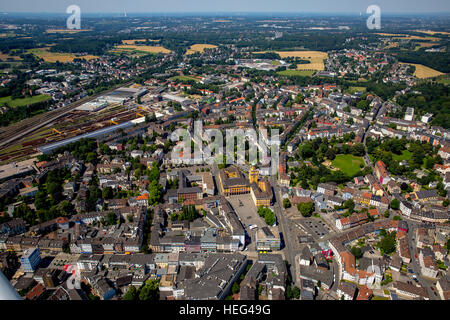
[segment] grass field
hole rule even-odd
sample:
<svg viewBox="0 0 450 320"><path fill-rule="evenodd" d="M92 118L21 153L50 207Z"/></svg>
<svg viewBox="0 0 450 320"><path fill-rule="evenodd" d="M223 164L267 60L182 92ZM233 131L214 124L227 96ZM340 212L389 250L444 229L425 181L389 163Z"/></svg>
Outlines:
<svg viewBox="0 0 450 320"><path fill-rule="evenodd" d="M354 94L356 92L362 92L360 91L364 92L366 91L366 87L362 87L353 86L349 87L348 91L350 94Z"/></svg>
<svg viewBox="0 0 450 320"><path fill-rule="evenodd" d="M420 64L405 63L403 64L407 64L412 65L416 67L416 70L414 74L417 78L422 79L430 78L442 75L444 75L444 73L438 71Z"/></svg>
<svg viewBox="0 0 450 320"><path fill-rule="evenodd" d="M169 79L172 80L187 81L192 80L197 82L200 80L194 77L181 75L179 76L175 76Z"/></svg>
<svg viewBox="0 0 450 320"><path fill-rule="evenodd" d="M186 52L187 55L193 54L198 52L202 52L206 49L210 49L217 48L217 46L208 44L193 44L195 45L191 45L190 47Z"/></svg>
<svg viewBox="0 0 450 320"><path fill-rule="evenodd" d="M28 52L44 60L44 61L54 63L58 61L62 63L67 62L73 62L74 59L78 58L88 60L96 59L99 57L97 56L90 55L82 56L76 56L75 54L69 53L64 53L50 52L48 47L46 48L41 48L29 49Z"/></svg>
<svg viewBox="0 0 450 320"><path fill-rule="evenodd" d="M315 72L316 71L308 70L285 70L283 71L276 72L280 75L289 76L312 76Z"/></svg>
<svg viewBox="0 0 450 320"><path fill-rule="evenodd" d="M448 85L450 84L450 77L448 76L441 79L438 79L437 82L440 83Z"/></svg>
<svg viewBox="0 0 450 320"><path fill-rule="evenodd" d="M414 50L416 51L422 48L428 48L432 47L436 45L436 43L430 42L416 42L416 48Z"/></svg>
<svg viewBox="0 0 450 320"><path fill-rule="evenodd" d="M410 160L412 156L412 153L410 151L406 150L404 150L401 155L399 155L392 153L392 158L397 161Z"/></svg>
<svg viewBox="0 0 450 320"><path fill-rule="evenodd" d="M390 299L389 297L385 297L377 296L374 295L372 299L373 300L390 300Z"/></svg>
<svg viewBox="0 0 450 320"><path fill-rule="evenodd" d="M332 165L351 177L358 173L361 169L360 165L365 163L364 162L362 157L358 157L348 154L346 155L339 155L332 161Z"/></svg>
<svg viewBox="0 0 450 320"><path fill-rule="evenodd" d="M12 100L11 96L0 98L0 105L6 103L11 107L15 107L29 105L36 103L42 102L50 99L50 97L46 95L39 95L37 96L29 97L20 99L16 99Z"/></svg>
<svg viewBox="0 0 450 320"><path fill-rule="evenodd" d="M169 53L172 51L161 46L156 46L136 45L130 45L126 44L128 45L121 45L114 47L118 50L129 51L134 52L132 51L141 52L154 54L161 53Z"/></svg>
<svg viewBox="0 0 450 320"><path fill-rule="evenodd" d="M308 60L311 62L308 64L297 64L297 70L320 70L320 71L324 70L324 60L328 58L328 54L326 52L314 51L275 51L281 58L292 57L297 57L304 60ZM256 53L263 53L261 52L253 52Z"/></svg>

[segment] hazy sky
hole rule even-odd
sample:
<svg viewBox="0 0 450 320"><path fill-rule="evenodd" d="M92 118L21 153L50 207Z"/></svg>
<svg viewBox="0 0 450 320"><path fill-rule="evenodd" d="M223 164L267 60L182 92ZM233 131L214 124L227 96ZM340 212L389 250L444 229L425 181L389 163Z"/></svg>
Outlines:
<svg viewBox="0 0 450 320"><path fill-rule="evenodd" d="M80 6L82 13L109 13L126 11L131 13L136 12L146 13L153 12L270 12L289 12L294 13L298 12L337 13L364 13L369 5L376 4L381 7L382 12L389 13L400 13L404 14L413 13L450 13L450 0L445 0L0 0L0 12L35 12L64 13L68 6L74 4Z"/></svg>

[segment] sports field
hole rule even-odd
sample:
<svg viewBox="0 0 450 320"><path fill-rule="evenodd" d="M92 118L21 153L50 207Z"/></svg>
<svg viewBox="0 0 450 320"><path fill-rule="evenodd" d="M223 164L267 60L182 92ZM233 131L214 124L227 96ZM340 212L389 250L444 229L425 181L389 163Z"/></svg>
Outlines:
<svg viewBox="0 0 450 320"><path fill-rule="evenodd" d="M357 157L350 154L345 154L347 155L339 155L332 161L332 165L340 170L349 176L352 177L360 171L361 169L360 164L364 165L364 161L362 157Z"/></svg>
<svg viewBox="0 0 450 320"><path fill-rule="evenodd" d="M200 80L194 77L181 75L179 76L175 76L169 79L171 80L188 81L193 80L191 81L196 81L196 82L200 81Z"/></svg>

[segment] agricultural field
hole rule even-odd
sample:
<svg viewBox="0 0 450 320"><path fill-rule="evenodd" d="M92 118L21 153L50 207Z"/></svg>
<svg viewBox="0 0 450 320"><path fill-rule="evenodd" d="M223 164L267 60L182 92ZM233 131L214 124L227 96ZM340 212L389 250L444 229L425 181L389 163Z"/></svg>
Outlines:
<svg viewBox="0 0 450 320"><path fill-rule="evenodd" d="M14 37L17 35L11 32L7 32L9 33L0 33L0 38L3 38Z"/></svg>
<svg viewBox="0 0 450 320"><path fill-rule="evenodd" d="M437 43L427 42L416 42L416 48L414 50L416 51L422 48L429 48L437 45L435 44Z"/></svg>
<svg viewBox="0 0 450 320"><path fill-rule="evenodd" d="M324 60L328 58L328 54L326 52L314 51L276 51L276 53L280 55L281 58L292 57L297 57L304 60L308 60L311 62L308 64L297 64L297 70L303 70L314 71L318 70L320 71L324 70ZM262 53L260 52L254 52L257 53Z"/></svg>
<svg viewBox="0 0 450 320"><path fill-rule="evenodd" d="M315 71L309 70L293 70L287 69L289 70L285 70L277 72L279 75L290 76L310 76L314 75Z"/></svg>
<svg viewBox="0 0 450 320"><path fill-rule="evenodd" d="M0 53L0 61L4 61L3 62L8 60L9 59L15 60L16 61L21 60L21 58L17 56L13 56L6 54Z"/></svg>
<svg viewBox="0 0 450 320"><path fill-rule="evenodd" d="M136 45L126 44L124 45L120 45L116 46L114 51L119 51L131 53L140 52L148 54L148 53L152 54L163 53L171 53L171 50L165 48L161 46L156 46Z"/></svg>
<svg viewBox="0 0 450 320"><path fill-rule="evenodd" d="M349 176L352 177L356 174L361 170L361 165L365 165L362 157L360 157L354 156L350 154L345 154L347 155L339 155L332 161L332 165L340 170Z"/></svg>
<svg viewBox="0 0 450 320"><path fill-rule="evenodd" d="M13 100L12 101L11 96L0 98L0 105L7 103L10 107L14 108L14 107L30 105L36 103L42 102L50 99L50 97L46 95L38 95L36 96L19 99L15 99Z"/></svg>
<svg viewBox="0 0 450 320"><path fill-rule="evenodd" d="M407 64L412 65L416 67L416 72L415 70L414 76L415 76L420 79L432 78L433 77L444 75L444 73L438 71L420 64L405 63L403 64Z"/></svg>
<svg viewBox="0 0 450 320"><path fill-rule="evenodd" d="M37 48L28 50L27 52L33 54L38 57L44 60L44 61L54 63L58 61L63 63L66 62L73 62L73 60L78 58L81 59L90 60L99 58L98 56L88 55L82 56L78 56L74 54L70 53L68 53L50 52L48 47L44 48Z"/></svg>
<svg viewBox="0 0 450 320"><path fill-rule="evenodd" d="M133 39L129 40L122 40L122 43L126 45L133 45L140 42L144 42L148 41L153 42L159 42L159 40L147 39Z"/></svg>
<svg viewBox="0 0 450 320"><path fill-rule="evenodd" d="M186 54L188 55L193 54L198 52L202 52L201 53L206 49L210 49L217 48L217 46L208 44L193 44L195 45L191 45L189 49L187 50Z"/></svg>
<svg viewBox="0 0 450 320"><path fill-rule="evenodd" d="M450 35L450 32L438 31L440 32L428 30L413 30L416 32L422 33L430 35L441 34L446 35Z"/></svg>
<svg viewBox="0 0 450 320"><path fill-rule="evenodd" d="M420 36L403 34L399 34L381 33L375 33L378 35L389 37L391 37L395 39L404 40L420 40L433 41L435 42L440 40L439 38L426 36Z"/></svg>
<svg viewBox="0 0 450 320"><path fill-rule="evenodd" d="M82 32L91 31L93 30L85 29L48 29L47 28L46 33L52 34L56 33L65 34L72 34Z"/></svg>
<svg viewBox="0 0 450 320"><path fill-rule="evenodd" d="M385 47L385 49L389 49L398 47L399 45L399 43L397 42L389 42Z"/></svg>

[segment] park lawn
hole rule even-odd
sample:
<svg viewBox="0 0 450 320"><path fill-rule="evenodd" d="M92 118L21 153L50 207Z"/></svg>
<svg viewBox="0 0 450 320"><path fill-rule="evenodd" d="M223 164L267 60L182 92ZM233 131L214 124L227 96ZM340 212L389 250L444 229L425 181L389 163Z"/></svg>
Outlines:
<svg viewBox="0 0 450 320"><path fill-rule="evenodd" d="M412 153L410 151L406 150L404 150L401 155L399 155L392 153L392 158L397 161L410 160L412 157Z"/></svg>
<svg viewBox="0 0 450 320"><path fill-rule="evenodd" d="M2 103L7 103L9 107L14 107L30 105L48 100L50 99L50 96L44 95L36 95L38 96L29 97L18 99L11 100L11 96L0 98L0 105L4 104Z"/></svg>
<svg viewBox="0 0 450 320"><path fill-rule="evenodd" d="M287 69L289 70L285 70L277 72L279 75L288 76L311 76L316 72L312 70L297 70Z"/></svg>
<svg viewBox="0 0 450 320"><path fill-rule="evenodd" d="M332 161L332 165L340 170L349 176L352 177L358 173L361 169L360 165L365 163L364 162L362 157L357 157L350 154L345 154L347 155L339 155Z"/></svg>

